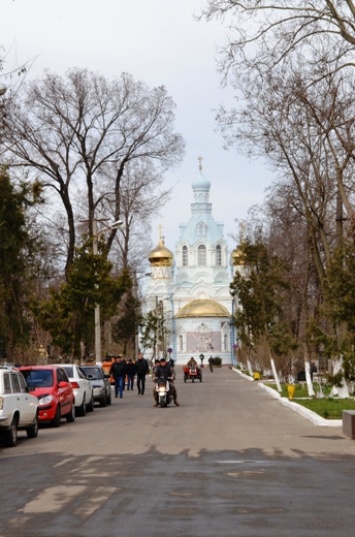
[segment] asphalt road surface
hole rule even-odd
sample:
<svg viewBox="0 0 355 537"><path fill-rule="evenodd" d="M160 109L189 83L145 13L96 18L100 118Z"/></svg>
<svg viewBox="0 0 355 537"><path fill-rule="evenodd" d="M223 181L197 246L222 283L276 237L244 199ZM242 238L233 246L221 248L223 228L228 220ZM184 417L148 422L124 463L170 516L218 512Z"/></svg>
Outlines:
<svg viewBox="0 0 355 537"><path fill-rule="evenodd" d="M27 439L25 433L19 433L19 444L14 448L0 448L1 487L0 492L0 537L290 537L352 537L355 533L355 442L344 436L341 427L320 428L282 405L254 382L249 382L228 367L211 372L205 366L202 383L182 382L182 369L178 367L177 391L181 407L153 408L152 383L148 378L145 396L125 391L123 399L114 399L110 407L100 408L70 424L63 421L59 429L41 428L37 439Z"/></svg>

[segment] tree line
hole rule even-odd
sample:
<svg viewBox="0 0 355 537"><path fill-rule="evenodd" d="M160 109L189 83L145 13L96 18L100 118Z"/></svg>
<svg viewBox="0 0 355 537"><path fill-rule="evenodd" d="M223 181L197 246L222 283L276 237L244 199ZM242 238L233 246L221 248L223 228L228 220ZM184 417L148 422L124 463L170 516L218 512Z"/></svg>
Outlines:
<svg viewBox="0 0 355 537"><path fill-rule="evenodd" d="M355 133L354 129L355 107L354 66L355 52L355 3L351 0L338 1L328 0L251 0L247 2L235 0L209 0L201 16L206 19L218 18L226 28L226 40L219 53L219 67L225 84L230 84L235 90L235 105L230 108L220 107L216 120L227 148L235 147L251 158L260 158L274 171L275 180L268 190L263 206L251 208L239 246L242 261L230 290L239 297L235 320L245 352L261 368L270 364L270 357L277 361L279 370L288 375L294 363L315 361L324 369L328 360L343 360L343 370L348 377L354 374L355 350L355 309L354 292L355 234L354 187Z"/></svg>
<svg viewBox="0 0 355 537"><path fill-rule="evenodd" d="M164 186L164 172L181 161L184 151L184 140L174 129L175 105L164 86L151 88L126 73L109 80L100 74L84 69L71 69L63 77L47 71L38 79L25 81L14 91L8 90L1 100L0 154L1 158L0 187L0 347L2 356L12 361L32 360L40 344L49 341L54 351L76 359L87 358L93 351L95 306L100 305L103 324L113 320L112 335L125 351L133 343L139 315L139 301L135 295L136 277L151 246L149 236L152 219L169 198L171 191ZM119 220L125 225L120 230L110 225ZM98 253L94 253L93 244L96 239Z"/></svg>

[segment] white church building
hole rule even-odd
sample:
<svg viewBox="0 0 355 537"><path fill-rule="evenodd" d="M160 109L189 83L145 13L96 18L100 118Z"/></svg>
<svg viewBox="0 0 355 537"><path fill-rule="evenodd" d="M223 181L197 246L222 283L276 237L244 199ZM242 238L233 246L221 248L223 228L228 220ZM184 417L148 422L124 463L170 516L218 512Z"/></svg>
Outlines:
<svg viewBox="0 0 355 537"><path fill-rule="evenodd" d="M199 364L203 355L205 365L210 357L221 357L223 365L234 363L236 341L234 328L231 322L233 310L233 300L229 291L229 286L233 278L233 253L231 258L223 233L223 223L215 221L212 214L212 204L209 199L211 183L203 176L200 164L198 177L192 182L193 198L191 205L191 215L188 222L180 225L180 236L174 254L168 248L161 233L158 244L149 254L150 273L143 299L143 316L153 310L164 319L164 348L158 347L153 350L143 349L147 359L157 354L169 356L178 364L184 364L193 356Z"/></svg>

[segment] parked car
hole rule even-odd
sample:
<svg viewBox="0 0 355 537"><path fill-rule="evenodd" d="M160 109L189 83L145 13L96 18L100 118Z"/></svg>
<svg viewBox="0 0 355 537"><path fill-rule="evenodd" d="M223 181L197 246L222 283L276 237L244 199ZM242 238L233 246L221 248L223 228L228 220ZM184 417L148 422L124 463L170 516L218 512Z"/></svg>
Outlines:
<svg viewBox="0 0 355 537"><path fill-rule="evenodd" d="M31 393L37 397L39 402L39 418L40 422L44 422L49 421L53 427L59 427L62 418L66 418L67 422L75 422L75 399L73 389L66 372L61 366L49 365L34 365L32 366L21 366L20 370L24 376Z"/></svg>
<svg viewBox="0 0 355 537"><path fill-rule="evenodd" d="M37 397L29 393L25 380L22 374L15 368L4 366L0 368L0 434L3 439L6 446L11 447L15 446L17 442L17 430L26 430L28 438L36 438L38 434L38 407L39 403Z"/></svg>
<svg viewBox="0 0 355 537"><path fill-rule="evenodd" d="M75 400L75 410L77 416L85 416L87 411L91 413L94 409L94 403L93 388L92 384L78 364L61 364L61 366L66 372L73 388Z"/></svg>
<svg viewBox="0 0 355 537"><path fill-rule="evenodd" d="M104 407L111 404L111 386L109 378L109 375L106 375L102 367L103 366L95 365L85 365L81 367L85 374L92 384L93 388L94 396L94 401L99 402L102 407Z"/></svg>

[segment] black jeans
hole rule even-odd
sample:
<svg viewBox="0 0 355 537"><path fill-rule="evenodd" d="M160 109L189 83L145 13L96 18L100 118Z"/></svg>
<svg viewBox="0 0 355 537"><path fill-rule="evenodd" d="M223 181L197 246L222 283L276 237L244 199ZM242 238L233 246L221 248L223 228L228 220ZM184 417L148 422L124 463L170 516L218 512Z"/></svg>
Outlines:
<svg viewBox="0 0 355 537"><path fill-rule="evenodd" d="M137 375L137 385L138 393L143 395L145 390L145 387L146 375Z"/></svg>
<svg viewBox="0 0 355 537"><path fill-rule="evenodd" d="M127 389L129 390L133 390L134 384L134 379L135 375L127 375Z"/></svg>

